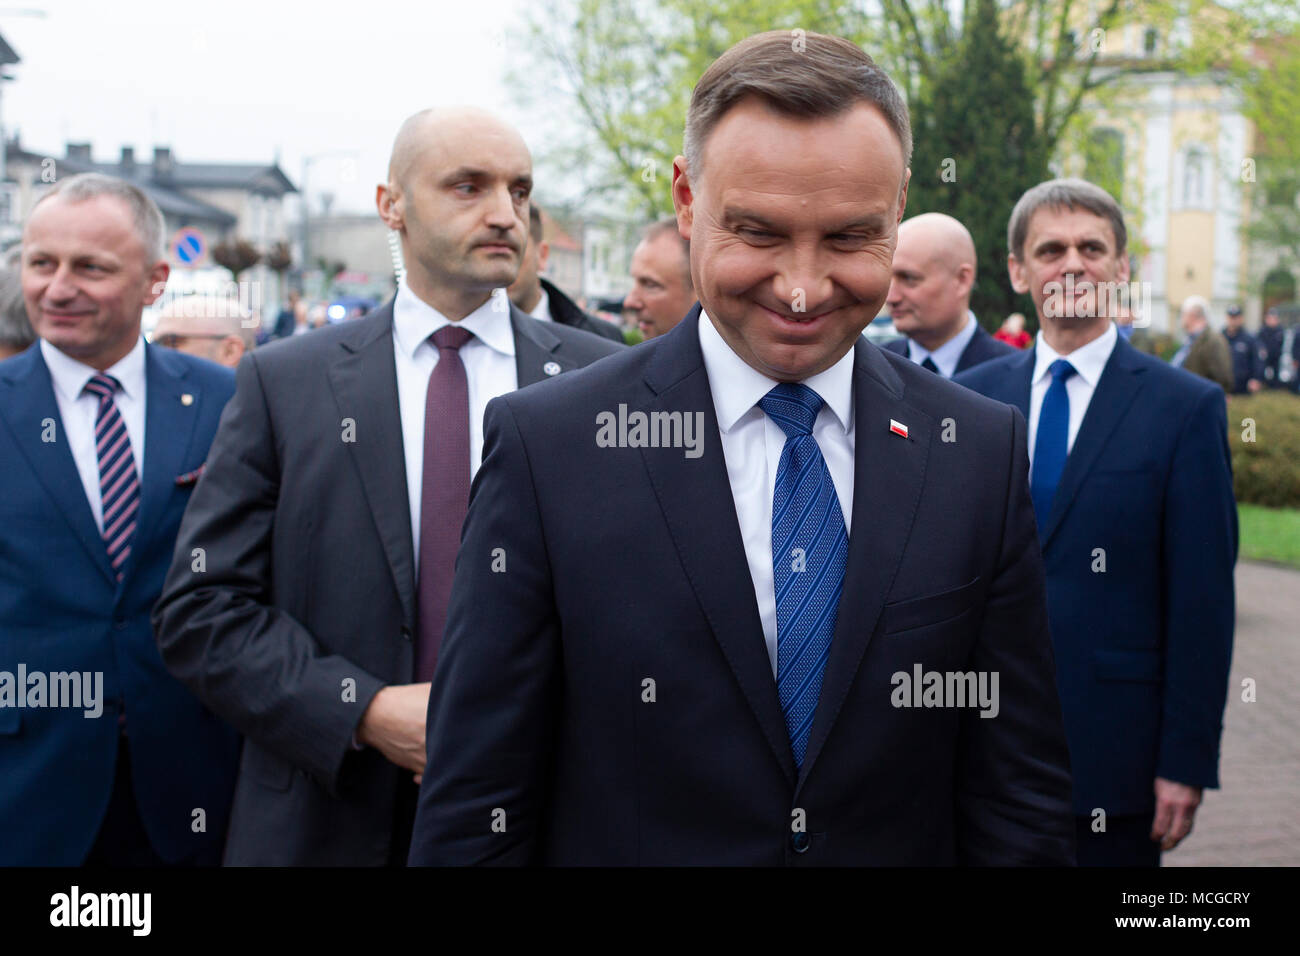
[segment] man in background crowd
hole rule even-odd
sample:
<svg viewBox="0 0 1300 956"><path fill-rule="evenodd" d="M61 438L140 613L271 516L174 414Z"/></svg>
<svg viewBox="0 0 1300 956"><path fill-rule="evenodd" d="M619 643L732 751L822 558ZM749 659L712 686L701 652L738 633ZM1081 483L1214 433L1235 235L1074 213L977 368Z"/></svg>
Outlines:
<svg viewBox="0 0 1300 956"><path fill-rule="evenodd" d="M647 228L631 259L630 273L633 280L633 288L624 299L623 314L636 325L646 340L663 335L676 326L694 306L697 298L692 278L689 254L689 242L680 236L676 219L668 218L655 223Z"/></svg>
<svg viewBox="0 0 1300 956"><path fill-rule="evenodd" d="M1041 328L1034 348L983 365L958 377L957 383L1019 408L1029 425L1030 491L1047 573L1048 607L1072 770L1078 863L1090 866L1153 866L1190 832L1203 788L1219 786L1218 760L1233 638L1237 521L1228 448L1225 400L1220 389L1136 350L1118 334L1112 315L1097 306L1115 300L1097 289L1128 282L1127 232L1120 207L1106 191L1083 180L1063 179L1042 183L1020 197L1008 227L1009 271L1015 291L1032 295ZM1076 289L1074 302L1062 302L1061 289Z"/></svg>
<svg viewBox="0 0 1300 956"><path fill-rule="evenodd" d="M301 307L301 293L296 289L290 289L285 304L278 314L273 331L273 337L279 339L288 337L294 334L298 313Z"/></svg>
<svg viewBox="0 0 1300 956"><path fill-rule="evenodd" d="M239 749L238 737L165 670L148 619L172 556L176 535L235 380L227 369L145 342L140 334L143 308L158 299L169 274L163 246L163 218L155 203L133 184L92 173L60 180L36 203L24 226L22 287L39 344L0 365L0 672L25 674L45 685L41 702L18 703L0 687L0 865L30 866L216 864L220 859ZM58 676L79 683L62 705L51 706Z"/></svg>
<svg viewBox="0 0 1300 956"><path fill-rule="evenodd" d="M15 270L7 268L0 268L0 360L10 357L24 351L35 341L36 337L27 315L19 273Z"/></svg>
<svg viewBox="0 0 1300 956"><path fill-rule="evenodd" d="M1210 325L1210 303L1201 296L1191 296L1183 303L1180 313L1180 324L1188 338L1170 360L1170 364L1217 383L1227 394L1233 390L1233 364L1230 347L1225 337Z"/></svg>
<svg viewBox="0 0 1300 956"><path fill-rule="evenodd" d="M1252 394L1260 390L1264 375L1264 355L1259 341L1243 328L1243 317L1241 307L1234 305L1227 308L1225 328L1223 334L1230 347L1233 366L1233 394Z"/></svg>
<svg viewBox="0 0 1300 956"><path fill-rule="evenodd" d="M621 330L611 322L588 315L561 290L539 274L547 268L550 251L548 242L544 240L543 225L540 208L535 204L530 204L528 244L524 252L518 276L507 290L510 300L519 308L538 320L551 321L596 334L622 344L624 340Z"/></svg>
<svg viewBox="0 0 1300 956"><path fill-rule="evenodd" d="M1263 323L1258 336L1262 358L1263 370L1263 381L1268 388L1278 388L1283 386L1280 377L1280 368L1285 339L1285 330L1281 325L1279 311L1274 307L1270 307L1264 314Z"/></svg>
<svg viewBox="0 0 1300 956"><path fill-rule="evenodd" d="M1011 345L997 341L982 329L968 305L976 276L976 251L968 230L958 220L940 213L925 213L903 222L899 228L886 307L896 329L907 338L886 343L885 348L910 358L915 363L947 378L994 358L1011 353Z"/></svg>
<svg viewBox="0 0 1300 956"><path fill-rule="evenodd" d="M193 295L170 300L162 310L151 338L153 343L234 369L245 353L254 347L256 332L251 315L236 298Z"/></svg>

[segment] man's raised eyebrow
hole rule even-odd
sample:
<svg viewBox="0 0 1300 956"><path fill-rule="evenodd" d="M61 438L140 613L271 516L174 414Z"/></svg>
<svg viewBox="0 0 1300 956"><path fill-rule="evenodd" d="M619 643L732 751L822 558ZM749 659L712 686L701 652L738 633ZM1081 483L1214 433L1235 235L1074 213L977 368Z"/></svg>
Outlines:
<svg viewBox="0 0 1300 956"><path fill-rule="evenodd" d="M724 212L723 221L728 225L733 225L741 221L749 222L760 226L765 229L776 231L778 228L775 223L760 214L747 209L736 207L729 207Z"/></svg>
<svg viewBox="0 0 1300 956"><path fill-rule="evenodd" d="M828 232L832 235L852 230L863 229L874 232L882 232L885 227L885 217L873 214L840 225Z"/></svg>

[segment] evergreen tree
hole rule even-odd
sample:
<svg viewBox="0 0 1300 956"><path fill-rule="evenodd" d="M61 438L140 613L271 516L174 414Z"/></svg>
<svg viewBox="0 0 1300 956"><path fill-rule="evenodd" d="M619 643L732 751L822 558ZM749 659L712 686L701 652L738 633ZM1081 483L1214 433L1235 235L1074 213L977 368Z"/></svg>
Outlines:
<svg viewBox="0 0 1300 956"><path fill-rule="evenodd" d="M964 29L955 56L950 57L930 89L922 89L913 103L914 153L906 217L926 212L943 212L961 221L973 235L977 256L977 278L970 306L985 328L995 330L1010 312L1024 311L1031 331L1035 323L1031 300L1012 291L1007 271L1007 225L1014 204L1027 188L1049 178L1047 151L1036 132L1033 96L1029 88L1022 56L1001 30L996 0L976 0L971 21Z"/></svg>

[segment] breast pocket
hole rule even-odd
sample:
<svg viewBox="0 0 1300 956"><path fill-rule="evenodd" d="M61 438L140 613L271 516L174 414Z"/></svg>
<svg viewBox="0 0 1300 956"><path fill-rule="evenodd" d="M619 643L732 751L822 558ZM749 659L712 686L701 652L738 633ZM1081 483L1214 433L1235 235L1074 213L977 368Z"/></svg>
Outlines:
<svg viewBox="0 0 1300 956"><path fill-rule="evenodd" d="M982 593L981 578L977 577L962 586L933 594L886 605L883 610L881 630L885 633L897 634L952 621L966 614L976 606Z"/></svg>

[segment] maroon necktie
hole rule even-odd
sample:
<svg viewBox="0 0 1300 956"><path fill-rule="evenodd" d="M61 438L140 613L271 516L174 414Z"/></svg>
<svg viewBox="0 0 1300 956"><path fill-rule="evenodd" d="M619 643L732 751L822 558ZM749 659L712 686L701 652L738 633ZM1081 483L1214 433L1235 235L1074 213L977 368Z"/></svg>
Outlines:
<svg viewBox="0 0 1300 956"><path fill-rule="evenodd" d="M415 679L418 684L433 679L446 618L461 530L467 511L470 482L470 454L467 374L458 350L473 337L472 333L453 324L443 327L432 335L432 342L439 350L439 358L429 378L426 395L423 468L420 514L420 550L418 570L418 644L415 650Z"/></svg>

